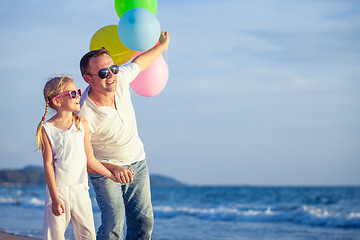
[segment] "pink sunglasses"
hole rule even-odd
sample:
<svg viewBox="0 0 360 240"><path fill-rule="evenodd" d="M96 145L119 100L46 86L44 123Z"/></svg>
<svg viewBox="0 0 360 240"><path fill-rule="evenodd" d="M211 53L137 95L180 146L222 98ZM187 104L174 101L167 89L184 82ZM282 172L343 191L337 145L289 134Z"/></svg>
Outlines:
<svg viewBox="0 0 360 240"><path fill-rule="evenodd" d="M58 95L52 98L50 101L51 103L55 98L59 98L61 97L69 94L71 99L75 99L77 96L81 97L82 93L81 94L81 89L79 89L75 91L75 90L68 91Z"/></svg>

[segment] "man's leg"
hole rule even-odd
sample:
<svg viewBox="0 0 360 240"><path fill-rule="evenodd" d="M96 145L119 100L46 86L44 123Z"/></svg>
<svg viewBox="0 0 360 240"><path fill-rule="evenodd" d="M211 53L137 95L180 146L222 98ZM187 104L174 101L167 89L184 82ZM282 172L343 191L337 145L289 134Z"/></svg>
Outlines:
<svg viewBox="0 0 360 240"><path fill-rule="evenodd" d="M89 177L93 185L96 195L96 199L99 207L101 211L101 221L102 223L98 230L97 235L97 240L116 240L123 239L123 229L125 217L125 213L124 204L121 187L121 183L116 183L109 179L101 175L93 174L89 174Z"/></svg>
<svg viewBox="0 0 360 240"><path fill-rule="evenodd" d="M127 224L127 231L126 238L127 240L140 239L142 240L147 239L151 239L152 229L153 231L154 220L152 206L151 202L150 183L149 174L147 166L146 160L126 166L131 168L134 173L134 179L133 183L123 185Z"/></svg>

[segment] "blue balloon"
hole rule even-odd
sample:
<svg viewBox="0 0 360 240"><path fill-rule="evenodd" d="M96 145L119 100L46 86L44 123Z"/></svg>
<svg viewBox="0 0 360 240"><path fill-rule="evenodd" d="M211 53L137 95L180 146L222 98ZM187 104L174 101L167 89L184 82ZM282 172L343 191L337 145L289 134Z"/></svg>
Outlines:
<svg viewBox="0 0 360 240"><path fill-rule="evenodd" d="M121 42L128 48L135 51L146 51L155 46L159 39L161 33L161 29L160 24L157 18L153 13L148 10L140 8L135 8L128 11L122 15L119 21L118 28L118 32Z"/></svg>

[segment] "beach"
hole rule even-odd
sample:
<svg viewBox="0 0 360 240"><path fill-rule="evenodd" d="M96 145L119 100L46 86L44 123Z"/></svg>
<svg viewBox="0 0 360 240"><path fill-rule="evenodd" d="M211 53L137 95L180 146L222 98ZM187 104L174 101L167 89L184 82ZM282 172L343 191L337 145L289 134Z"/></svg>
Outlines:
<svg viewBox="0 0 360 240"><path fill-rule="evenodd" d="M12 235L1 232L0 233L0 240L37 240L40 238L33 238L21 236L16 235Z"/></svg>

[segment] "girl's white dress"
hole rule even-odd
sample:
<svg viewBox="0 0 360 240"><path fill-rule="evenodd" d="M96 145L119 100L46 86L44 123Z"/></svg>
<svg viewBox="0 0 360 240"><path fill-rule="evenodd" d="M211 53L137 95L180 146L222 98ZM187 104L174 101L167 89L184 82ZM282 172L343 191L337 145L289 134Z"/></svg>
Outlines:
<svg viewBox="0 0 360 240"><path fill-rule="evenodd" d="M56 183L58 194L65 206L65 213L60 216L55 216L52 212L52 201L47 187L46 194L44 216L44 239L65 239L64 234L70 220L74 231L75 239L96 239L96 235L93 216L91 201L88 190L87 161L85 153L84 142L85 131L81 123L80 126L81 132L76 127L74 122L68 130L62 130L45 121L43 126L50 142L53 154L53 160Z"/></svg>

